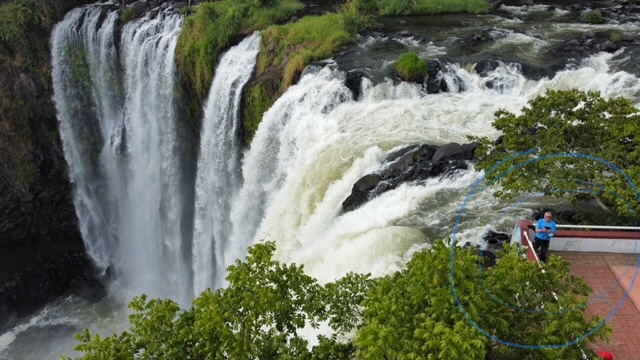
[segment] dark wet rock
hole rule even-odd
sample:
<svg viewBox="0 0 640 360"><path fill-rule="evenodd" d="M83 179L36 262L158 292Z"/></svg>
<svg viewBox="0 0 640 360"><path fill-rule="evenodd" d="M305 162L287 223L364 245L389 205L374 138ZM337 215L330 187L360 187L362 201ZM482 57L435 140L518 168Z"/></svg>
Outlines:
<svg viewBox="0 0 640 360"><path fill-rule="evenodd" d="M637 45L632 39L621 37L614 42L613 39L615 34L606 32L596 32L590 31L577 38L565 40L560 46L550 51L548 56L556 56L579 59L589 56L602 51L612 53L623 47L628 47L633 45Z"/></svg>
<svg viewBox="0 0 640 360"><path fill-rule="evenodd" d="M489 28L484 30L476 32L472 32L460 38L455 40L456 45L465 48L476 48L480 46L484 46L497 40L506 37L508 33L503 30L494 28Z"/></svg>
<svg viewBox="0 0 640 360"><path fill-rule="evenodd" d="M390 153L384 161L380 170L364 176L355 183L350 194L342 203L343 211L348 212L360 206L370 200L405 183L421 181L438 176L446 176L459 169L467 169L469 161L476 160L474 153L479 144L475 143L463 144L451 143L439 147L427 144L419 145L412 145Z"/></svg>
<svg viewBox="0 0 640 360"><path fill-rule="evenodd" d="M427 93L432 94L443 92L447 92L449 90L446 82L442 75L441 75L444 69L444 67L442 63L436 60L430 60L428 63L427 75L426 88Z"/></svg>
<svg viewBox="0 0 640 360"><path fill-rule="evenodd" d="M107 295L106 291L103 285L94 277L87 273L83 273L78 276L70 281L69 286L73 293L75 295L79 297L92 303L96 303L97 302Z"/></svg>
<svg viewBox="0 0 640 360"><path fill-rule="evenodd" d="M345 85L352 92L354 100L360 96L362 89L362 80L364 76L363 72L357 71L351 71L346 74Z"/></svg>
<svg viewBox="0 0 640 360"><path fill-rule="evenodd" d="M48 303L65 294L73 294L94 302L99 300L106 295L105 287L93 276L94 270L91 261L83 250L61 253L55 253L41 259L39 263L16 275L12 278L0 284L0 325L0 332L5 331L13 325L18 318L28 316Z"/></svg>
<svg viewBox="0 0 640 360"><path fill-rule="evenodd" d="M435 163L443 161L460 160L470 160L474 158L474 151L478 148L480 144L476 142L461 145L457 143L452 143L444 145L437 149L433 155L431 161Z"/></svg>
<svg viewBox="0 0 640 360"><path fill-rule="evenodd" d="M504 0L489 0L490 4L492 5L494 9L498 9L499 8L504 4Z"/></svg>
<svg viewBox="0 0 640 360"><path fill-rule="evenodd" d="M304 8L296 13L295 15L300 18L307 16L311 16L324 15L324 14L336 12L336 5L340 3L338 2L322 0L303 0L301 1L304 5Z"/></svg>
<svg viewBox="0 0 640 360"><path fill-rule="evenodd" d="M130 7L132 8L136 18L137 17L142 16L148 9L149 11L149 5L140 1L139 1L132 3Z"/></svg>
<svg viewBox="0 0 640 360"><path fill-rule="evenodd" d="M504 245L510 242L511 238L509 234L505 233L500 233L489 230L483 237L483 245L479 248L481 249L480 254L483 258L483 267L489 267L494 266L498 257L499 253L504 249Z"/></svg>
<svg viewBox="0 0 640 360"><path fill-rule="evenodd" d="M478 75L482 77L486 77L490 73L494 71L500 66L500 62L496 60L486 59L487 60L482 60L477 63L476 63L474 68Z"/></svg>
<svg viewBox="0 0 640 360"><path fill-rule="evenodd" d="M0 289L0 333L3 333L7 330L14 326L18 318L18 311L15 304L10 296L10 290L5 288L7 287L3 285Z"/></svg>
<svg viewBox="0 0 640 360"><path fill-rule="evenodd" d="M530 6L535 4L535 1L533 0L521 0L521 2L523 5Z"/></svg>
<svg viewBox="0 0 640 360"><path fill-rule="evenodd" d="M383 24L378 22L379 23L375 23L372 27L373 30L378 31L384 30L387 27Z"/></svg>
<svg viewBox="0 0 640 360"><path fill-rule="evenodd" d="M452 89L447 82L445 76L446 71L445 62L437 59L432 59L428 60L428 64L426 80L424 83L424 88L428 94L434 94L444 92L461 92L467 89L462 80L456 74L452 74L453 84Z"/></svg>

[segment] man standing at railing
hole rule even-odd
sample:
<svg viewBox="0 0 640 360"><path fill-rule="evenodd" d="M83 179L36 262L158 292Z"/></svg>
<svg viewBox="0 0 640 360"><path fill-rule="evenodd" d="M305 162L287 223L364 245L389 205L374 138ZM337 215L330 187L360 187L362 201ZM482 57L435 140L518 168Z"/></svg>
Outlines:
<svg viewBox="0 0 640 360"><path fill-rule="evenodd" d="M549 211L544 213L544 218L539 220L536 224L535 231L536 234L533 246L536 253L540 247L540 260L546 263L547 259L547 253L551 239L557 231L557 227L555 221L552 220L553 214Z"/></svg>

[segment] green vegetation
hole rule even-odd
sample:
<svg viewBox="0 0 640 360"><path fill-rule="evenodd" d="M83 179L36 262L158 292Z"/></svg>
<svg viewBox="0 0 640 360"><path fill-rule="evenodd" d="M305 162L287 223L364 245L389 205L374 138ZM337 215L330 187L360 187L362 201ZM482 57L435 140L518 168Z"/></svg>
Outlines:
<svg viewBox="0 0 640 360"><path fill-rule="evenodd" d="M605 17L604 17L600 11L594 10L595 11L590 11L584 14L581 18L584 22L592 24L604 24L606 21Z"/></svg>
<svg viewBox="0 0 640 360"><path fill-rule="evenodd" d="M540 345L563 344L581 336L595 327L602 319L586 320L582 311L588 300L589 289L582 280L569 275L569 262L553 256L543 274L536 263L525 260L521 251L515 248L508 249L506 254L498 259L496 266L488 269L480 267L480 259L475 250L456 249L453 261L456 297L453 296L450 277L451 249L442 242L437 242L431 250L415 254L406 269L381 279L374 290L363 303L364 312L363 327L358 331L355 343L361 359L581 359L581 350L576 345L553 350L525 349L508 346L504 342L526 345ZM607 338L612 329L600 328L588 339ZM579 344L591 359L595 355L588 348L585 340ZM474 326L458 307L456 298L469 316L478 326ZM501 341L491 341L479 328ZM551 289L560 300L555 301ZM562 309L572 309L565 313Z"/></svg>
<svg viewBox="0 0 640 360"><path fill-rule="evenodd" d="M440 1L430 0L413 1L401 11L394 8L407 2L403 1L390 2L377 0L349 0L337 6L337 13L306 17L294 23L272 25L280 23L302 7L299 2L292 0L223 0L199 5L195 14L187 18L177 46L177 64L188 88L193 90L193 100L199 104L209 89L218 59L237 35L246 35L255 30L264 28L257 72L260 91L269 91L269 97L259 96L270 101L259 101L261 109L248 109L251 117L244 128L249 139L261 118L262 114L276 98L298 79L303 69L313 61L328 58L353 41L353 35L372 26L376 15L419 14L468 11L473 12L485 12L492 7L486 0L463 1L459 0Z"/></svg>
<svg viewBox="0 0 640 360"><path fill-rule="evenodd" d="M194 7L190 6L184 6L180 8L179 13L184 16L188 16L194 13L195 11Z"/></svg>
<svg viewBox="0 0 640 360"><path fill-rule="evenodd" d="M324 59L334 54L343 46L353 41L353 35L373 24L373 19L370 15L361 12L360 1L356 0L348 2L341 6L338 13L306 17L295 23L268 27L263 33L262 49L258 63L258 75L262 74L269 67L284 68L283 82L281 84L281 90L285 89L296 81L304 68L313 61Z"/></svg>
<svg viewBox="0 0 640 360"><path fill-rule="evenodd" d="M353 345L342 343L335 338L321 337L319 345L309 349L307 341L297 333L308 323L315 327L325 320L337 333L343 333L353 328L360 313L357 306L374 283L367 276L350 274L336 282L322 286L314 279L304 274L301 266L282 264L271 259L276 246L272 242L252 246L245 262L238 261L228 269L228 287L214 291L206 290L194 301L192 310L181 310L172 300L151 300L147 302L145 296L136 298L129 306L136 312L130 316L131 330L105 338L90 334L88 330L76 337L82 344L77 346L77 350L86 352L85 359L133 359L137 353L148 359L349 359L353 353Z"/></svg>
<svg viewBox="0 0 640 360"><path fill-rule="evenodd" d="M427 73L427 62L424 60L419 58L415 52L408 52L401 55L395 65L395 70L402 80L407 81L423 81Z"/></svg>
<svg viewBox="0 0 640 360"><path fill-rule="evenodd" d="M274 101L263 87L257 84L250 88L247 92L244 110L244 123L245 129L244 140L246 144L250 144L254 134L257 130L262 118L262 116L270 107Z"/></svg>
<svg viewBox="0 0 640 360"><path fill-rule="evenodd" d="M622 41L623 40L623 36L622 34L618 32L615 32L610 35L610 39L613 43L617 43Z"/></svg>
<svg viewBox="0 0 640 360"><path fill-rule="evenodd" d="M262 32L261 52L259 56L257 70L258 80L257 84L252 85L244 104L245 114L245 141L250 141L262 118L263 113L272 105L273 101L291 85L296 82L305 67L314 61L328 58L337 52L343 46L352 42L355 34L373 24L373 17L369 13L369 8L365 5L366 0L350 0L338 7L338 13L319 16L306 17L294 23L270 26Z"/></svg>
<svg viewBox="0 0 640 360"><path fill-rule="evenodd" d="M504 198L512 198L522 193L541 192L547 195L568 197L571 201L593 199L603 208L612 210L621 221L625 221L634 213L640 212L640 206L634 187L614 168L589 157L596 157L611 164L622 171L631 179L640 179L640 111L628 100L620 97L609 100L602 99L598 92L566 91L551 91L530 101L519 116L502 110L497 112L493 126L504 133L504 140L499 144L494 144L487 139L481 139L483 146L476 154L488 154L479 164L480 169L489 170L510 155L532 150L536 153L521 156L500 165L486 177L489 182L497 181L504 189L497 194ZM548 158L528 163L526 162L539 156ZM520 165L504 176L505 171L515 165ZM552 156L555 154L566 154L561 157Z"/></svg>
<svg viewBox="0 0 640 360"><path fill-rule="evenodd" d="M123 25L135 19L136 17L136 12L133 7L126 7L122 12L120 17L121 25Z"/></svg>
<svg viewBox="0 0 640 360"><path fill-rule="evenodd" d="M10 91L5 91L0 98L0 163L4 169L3 185L8 185L0 196L0 206L13 212L24 210L25 194L36 193L36 182L40 176L44 176L39 168L44 144L55 143L59 136L52 137L53 131L42 134L47 127L41 125L49 120L55 123L55 115L45 119L41 114L34 120L34 113L39 110L31 104L25 104L26 99L13 97ZM0 3L0 60L5 68L5 76L10 76L14 70L26 74L28 81L38 82L46 88L50 82L50 68L48 46L49 33L55 21L55 12L50 2L33 0L14 0ZM10 86L8 80L6 86Z"/></svg>
<svg viewBox="0 0 640 360"><path fill-rule="evenodd" d="M612 329L604 325L576 345L555 349L524 349L507 346L484 335L461 312L452 293L449 277L451 248L439 240L432 248L415 254L405 270L377 279L351 273L335 282L323 286L305 274L300 266L283 264L271 259L276 246L270 242L253 246L245 262L238 261L228 269L228 287L214 291L206 290L194 301L192 310L182 310L171 300L147 300L145 296L137 297L129 306L136 312L130 316L130 330L104 338L87 331L75 337L80 341L75 350L85 352L83 359L437 359L581 359L581 348L591 359L595 355L586 342L607 338ZM543 274L536 263L526 261L518 248L508 249L493 268L482 268L476 250L456 248L453 262L456 296L473 321L497 339L528 345L550 345L567 343L597 327L601 319L587 319L583 312L590 290L583 281L570 275L568 263L553 255ZM321 322L329 325L335 333L332 337L318 336L318 345L312 346L298 333L306 324L316 328Z"/></svg>
<svg viewBox="0 0 640 360"><path fill-rule="evenodd" d="M281 88L285 89L296 81L305 66L315 60L327 58L336 52L343 45L352 42L352 35L345 29L341 14L329 14L322 16L314 16L306 17L295 23L269 27L263 33L263 50L260 55L258 69L259 76L267 67L284 67L284 74Z"/></svg>
<svg viewBox="0 0 640 360"><path fill-rule="evenodd" d="M34 72L40 72L42 60L48 58L48 52L45 42L33 41L34 37L48 38L49 30L53 25L54 17L52 5L48 2L32 0L17 0L3 3L0 7L0 59L3 63L18 66L23 66Z"/></svg>
<svg viewBox="0 0 640 360"><path fill-rule="evenodd" d="M199 5L195 14L187 18L181 32L176 51L176 59L179 70L185 79L189 88L194 88L198 103L204 98L211 84L218 59L228 47L233 38L239 34L248 34L255 30L263 28L270 24L286 19L303 5L294 0L278 0L277 5L265 7L256 7L256 0L225 0L213 2L203 3ZM268 1L265 3L272 4L276 1ZM258 5L266 1L257 1Z"/></svg>
<svg viewBox="0 0 640 360"><path fill-rule="evenodd" d="M491 10L492 6L487 0L414 0L410 1L404 0L378 0L377 5L380 15L407 15L430 14L465 12L474 13L485 13Z"/></svg>

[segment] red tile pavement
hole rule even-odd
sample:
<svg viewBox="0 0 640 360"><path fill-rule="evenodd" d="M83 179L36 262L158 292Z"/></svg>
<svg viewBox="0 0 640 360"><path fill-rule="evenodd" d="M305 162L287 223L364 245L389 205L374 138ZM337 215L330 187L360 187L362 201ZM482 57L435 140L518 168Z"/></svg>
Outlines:
<svg viewBox="0 0 640 360"><path fill-rule="evenodd" d="M586 253L570 252L553 252L553 253L571 262L571 273L582 277L593 290L591 297L592 301L585 312L589 315L596 315L602 318L606 318L618 307L617 311L607 322L614 330L609 343L596 343L591 346L596 352L605 351L610 352L615 360L640 360L640 270L627 298L622 301L636 273L637 254Z"/></svg>

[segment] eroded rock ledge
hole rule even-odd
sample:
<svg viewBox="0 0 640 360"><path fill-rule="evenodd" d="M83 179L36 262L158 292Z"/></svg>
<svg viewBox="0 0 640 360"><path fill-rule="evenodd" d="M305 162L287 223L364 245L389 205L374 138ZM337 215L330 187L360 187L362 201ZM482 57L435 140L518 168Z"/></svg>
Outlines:
<svg viewBox="0 0 640 360"><path fill-rule="evenodd" d="M393 189L404 183L419 181L439 176L445 176L459 169L467 169L470 162L477 160L474 153L480 143L474 143L465 144L451 143L439 147L434 145L422 144L412 145L396 151L389 154L383 163L381 169L373 173L365 175L354 184L351 194L342 203L343 211L347 212L355 209L370 200L385 192Z"/></svg>
<svg viewBox="0 0 640 360"><path fill-rule="evenodd" d="M47 256L38 263L0 284L0 334L9 329L21 318L29 315L61 296L67 294L73 294L91 302L95 302L103 298L106 294L104 286L93 276L94 272L92 262L83 250L55 253Z"/></svg>

